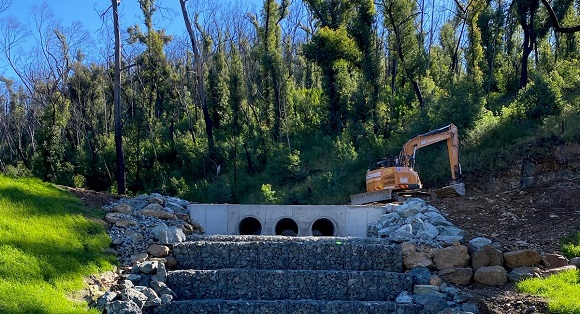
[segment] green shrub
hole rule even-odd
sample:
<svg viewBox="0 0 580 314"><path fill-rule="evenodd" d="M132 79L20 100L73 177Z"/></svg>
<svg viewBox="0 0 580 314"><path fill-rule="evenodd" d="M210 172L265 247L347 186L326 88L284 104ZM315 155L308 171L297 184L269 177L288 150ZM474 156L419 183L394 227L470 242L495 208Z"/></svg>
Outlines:
<svg viewBox="0 0 580 314"><path fill-rule="evenodd" d="M580 257L580 230L572 235L563 239L561 242L562 246L562 251L565 255L566 257L571 258L576 257Z"/></svg>
<svg viewBox="0 0 580 314"><path fill-rule="evenodd" d="M278 203L278 198L276 195L276 191L273 190L271 184L264 184L261 186L262 200L261 204L274 204Z"/></svg>

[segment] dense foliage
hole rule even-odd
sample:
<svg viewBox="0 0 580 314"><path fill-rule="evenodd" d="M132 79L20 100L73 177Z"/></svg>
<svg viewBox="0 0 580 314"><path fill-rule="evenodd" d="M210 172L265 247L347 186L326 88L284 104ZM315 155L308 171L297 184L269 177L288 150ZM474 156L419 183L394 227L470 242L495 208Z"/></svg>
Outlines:
<svg viewBox="0 0 580 314"><path fill-rule="evenodd" d="M404 142L415 135L453 122L460 128L463 169L474 176L504 170L529 151L521 149L537 135L577 141L580 103L580 33L565 29L580 24L580 2L555 0L551 5L557 22L540 0L478 0L449 2L392 0L322 0L284 1L265 0L258 13L243 7L244 2L187 1L200 54L193 53L188 36L170 36L158 24L164 15L156 0L140 0L144 25L124 26L123 37L122 91L121 96L124 153L128 193L153 192L166 193L201 202L338 203L347 202L349 194L364 191L364 171L375 159L396 154ZM0 52L17 77L12 79L2 77L0 100L0 169L13 174L32 174L47 181L97 190L117 191L113 101L113 45L111 27L104 27L101 33L89 33L79 25L60 25L45 4L33 10L37 23L29 26L4 16ZM444 184L449 172L443 147L426 149L418 165L424 184ZM37 44L30 48L18 44L29 35ZM111 21L108 11L102 16Z"/></svg>

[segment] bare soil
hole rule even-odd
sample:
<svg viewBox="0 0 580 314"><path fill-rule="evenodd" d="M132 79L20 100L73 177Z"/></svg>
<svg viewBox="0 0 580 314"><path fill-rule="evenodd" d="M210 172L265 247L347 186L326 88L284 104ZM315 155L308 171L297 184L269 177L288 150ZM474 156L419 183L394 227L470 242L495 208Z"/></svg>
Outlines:
<svg viewBox="0 0 580 314"><path fill-rule="evenodd" d="M542 253L560 253L560 240L580 229L580 180L570 180L549 183L494 193L484 193L469 189L464 197L430 201L430 204L438 208L452 222L466 232L466 239L482 236L500 243L505 250L512 250L528 248L537 250ZM481 313L485 314L547 313L547 303L543 298L518 293L512 283L499 287L491 287L474 284L465 289L475 296ZM89 207L97 208L119 199L119 196L80 189L68 189Z"/></svg>
<svg viewBox="0 0 580 314"><path fill-rule="evenodd" d="M448 220L466 232L466 238L470 239L481 236L500 243L505 250L534 249L542 253L561 253L560 240L580 230L580 180L568 180L549 183L495 193L480 193L468 190L465 197L431 201L430 203L447 216ZM508 284L498 288L488 287L474 284L466 289L476 296L482 313L547 313L547 303L543 298L517 293L513 284Z"/></svg>

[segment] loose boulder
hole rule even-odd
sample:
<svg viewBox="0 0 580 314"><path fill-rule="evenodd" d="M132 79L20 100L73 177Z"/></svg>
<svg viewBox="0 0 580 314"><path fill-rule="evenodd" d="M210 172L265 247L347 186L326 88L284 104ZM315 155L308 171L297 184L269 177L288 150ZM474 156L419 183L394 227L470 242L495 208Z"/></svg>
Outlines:
<svg viewBox="0 0 580 314"><path fill-rule="evenodd" d="M541 270L537 267L517 267L519 268L515 268L509 272L508 277L510 281L515 282L530 278L537 278L541 276Z"/></svg>
<svg viewBox="0 0 580 314"><path fill-rule="evenodd" d="M440 270L447 268L460 267L464 267L468 264L470 257L469 258L467 247L460 245L455 246L451 246L446 248L434 250L433 253L433 260L437 269Z"/></svg>
<svg viewBox="0 0 580 314"><path fill-rule="evenodd" d="M175 215L165 210L164 210L163 206L157 203L153 203L148 205L144 208L139 211L141 215L154 217L162 219L175 219Z"/></svg>
<svg viewBox="0 0 580 314"><path fill-rule="evenodd" d="M441 278L447 281L457 285L468 285L471 281L473 274L473 269L466 267L464 268L447 268L439 271L438 274Z"/></svg>
<svg viewBox="0 0 580 314"><path fill-rule="evenodd" d="M504 253L504 258L506 267L510 268L514 268L526 266L534 266L540 263L541 259L540 255L537 251L526 249L525 250L521 250Z"/></svg>
<svg viewBox="0 0 580 314"><path fill-rule="evenodd" d="M542 259L547 263L550 268L557 268L565 266L569 264L569 260L564 256L559 254L551 254L547 253L542 255Z"/></svg>
<svg viewBox="0 0 580 314"><path fill-rule="evenodd" d="M502 252L488 245L486 245L471 254L471 258L472 264L473 269L476 270L484 266L503 266L503 256Z"/></svg>
<svg viewBox="0 0 580 314"><path fill-rule="evenodd" d="M484 266L475 271L474 278L475 281L486 285L493 286L499 286L505 284L507 281L507 273L505 269L501 266Z"/></svg>
<svg viewBox="0 0 580 314"><path fill-rule="evenodd" d="M168 246L157 244L151 244L147 249L147 253L148 253L153 257L164 257L168 255L170 251L170 249Z"/></svg>

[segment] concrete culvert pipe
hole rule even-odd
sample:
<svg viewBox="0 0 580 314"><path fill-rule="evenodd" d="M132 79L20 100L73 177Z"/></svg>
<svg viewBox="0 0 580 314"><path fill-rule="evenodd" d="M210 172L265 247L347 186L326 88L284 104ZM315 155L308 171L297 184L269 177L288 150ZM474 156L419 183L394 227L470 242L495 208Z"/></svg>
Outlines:
<svg viewBox="0 0 580 314"><path fill-rule="evenodd" d="M253 217L245 217L239 222L238 229L238 233L241 235L260 235L262 231L262 225L259 220Z"/></svg>
<svg viewBox="0 0 580 314"><path fill-rule="evenodd" d="M292 219L290 218L284 218L280 220L276 223L275 229L276 235L291 236L297 236L298 232L298 226L296 222Z"/></svg>
<svg viewBox="0 0 580 314"><path fill-rule="evenodd" d="M315 221L312 226L311 231L313 236L334 236L335 234L335 226L333 222L329 219L327 218L320 218Z"/></svg>

